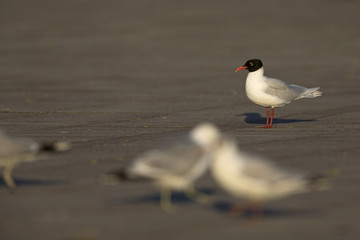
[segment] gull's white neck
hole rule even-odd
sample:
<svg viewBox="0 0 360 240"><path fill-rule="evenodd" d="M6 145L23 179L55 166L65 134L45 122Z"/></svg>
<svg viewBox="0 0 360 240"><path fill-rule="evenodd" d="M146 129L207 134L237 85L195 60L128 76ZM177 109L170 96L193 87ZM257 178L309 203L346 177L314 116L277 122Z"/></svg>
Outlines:
<svg viewBox="0 0 360 240"><path fill-rule="evenodd" d="M264 69L262 66L261 68L253 72L249 72L247 78L262 78L264 75Z"/></svg>
<svg viewBox="0 0 360 240"><path fill-rule="evenodd" d="M266 81L266 77L264 75L264 71L263 67L253 72L249 72L249 73L246 79L245 88L247 97L253 102L261 106L265 106L265 107L269 106L268 100L269 101L269 95L264 92L267 87ZM273 97L271 96L270 96L271 99Z"/></svg>

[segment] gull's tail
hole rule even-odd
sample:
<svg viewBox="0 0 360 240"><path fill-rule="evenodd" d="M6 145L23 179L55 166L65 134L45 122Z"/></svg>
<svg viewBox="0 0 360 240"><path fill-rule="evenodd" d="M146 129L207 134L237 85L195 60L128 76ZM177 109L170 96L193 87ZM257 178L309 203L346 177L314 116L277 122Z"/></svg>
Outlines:
<svg viewBox="0 0 360 240"><path fill-rule="evenodd" d="M308 187L313 190L321 191L323 190L327 190L330 188L329 179L339 174L338 171L338 169L331 169L329 170L323 174L309 176L308 181Z"/></svg>
<svg viewBox="0 0 360 240"><path fill-rule="evenodd" d="M134 181L143 180L146 178L142 178L130 173L127 168L125 168L125 167L121 169L116 171L101 174L98 178L98 180L101 184L108 185L116 185L120 183L120 182L129 181Z"/></svg>
<svg viewBox="0 0 360 240"><path fill-rule="evenodd" d="M70 142L62 141L58 141L60 142L49 143L45 143L41 145L40 146L39 150L41 151L48 152L62 152L70 150L72 147L71 143Z"/></svg>
<svg viewBox="0 0 360 240"><path fill-rule="evenodd" d="M108 185L116 185L120 182L128 179L125 169L123 169L121 170L116 172L106 173L101 174L98 178L98 180L101 184Z"/></svg>
<svg viewBox="0 0 360 240"><path fill-rule="evenodd" d="M328 177L324 175L313 175L315 176L310 176L308 179L308 185L309 189L313 190L314 191L320 191L329 189Z"/></svg>
<svg viewBox="0 0 360 240"><path fill-rule="evenodd" d="M314 88L307 88L302 94L298 96L295 100L297 99L306 98L314 98L322 95L322 93L323 92L319 91L320 87L316 87Z"/></svg>

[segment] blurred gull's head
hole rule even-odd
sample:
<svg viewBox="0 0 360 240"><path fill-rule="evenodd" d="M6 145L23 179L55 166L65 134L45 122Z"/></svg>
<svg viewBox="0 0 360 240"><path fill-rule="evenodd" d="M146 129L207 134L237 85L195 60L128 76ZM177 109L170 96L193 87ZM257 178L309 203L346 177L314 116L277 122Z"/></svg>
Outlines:
<svg viewBox="0 0 360 240"><path fill-rule="evenodd" d="M198 144L204 148L208 150L212 150L210 149L215 148L220 144L222 137L222 135L218 128L213 124L211 123L203 123L195 127L191 132L191 138Z"/></svg>

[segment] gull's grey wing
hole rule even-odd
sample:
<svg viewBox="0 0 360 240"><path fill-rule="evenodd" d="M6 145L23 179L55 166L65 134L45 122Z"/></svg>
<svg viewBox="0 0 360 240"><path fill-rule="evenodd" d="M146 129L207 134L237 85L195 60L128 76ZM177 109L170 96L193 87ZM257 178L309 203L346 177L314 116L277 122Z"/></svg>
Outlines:
<svg viewBox="0 0 360 240"><path fill-rule="evenodd" d="M11 156L15 154L29 153L33 152L37 152L39 148L39 144L34 141L30 139L17 137L6 134L2 131L0 129L0 157L4 157Z"/></svg>
<svg viewBox="0 0 360 240"><path fill-rule="evenodd" d="M201 158L205 157L205 153L203 149L195 143L188 138L181 138L176 141L169 144L165 145L160 148L151 150L147 152L135 160L134 164L131 169L133 169L135 174L137 166L145 166L148 168L152 169L154 174L159 174L163 173L170 174L176 174L181 175L185 174L193 168L198 162Z"/></svg>
<svg viewBox="0 0 360 240"><path fill-rule="evenodd" d="M274 95L278 97L287 101L290 101L296 99L296 98L307 90L307 88L300 86L292 84L288 84L278 79L270 78L266 78L266 82L267 86L265 90L265 92L271 95Z"/></svg>

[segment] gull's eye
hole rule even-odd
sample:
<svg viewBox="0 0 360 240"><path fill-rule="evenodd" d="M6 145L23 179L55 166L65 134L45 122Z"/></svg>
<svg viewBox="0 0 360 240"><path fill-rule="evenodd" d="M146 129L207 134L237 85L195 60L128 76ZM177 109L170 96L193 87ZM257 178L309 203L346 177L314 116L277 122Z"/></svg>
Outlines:
<svg viewBox="0 0 360 240"><path fill-rule="evenodd" d="M251 63L250 61L249 66L252 67L253 65L252 61Z"/></svg>

